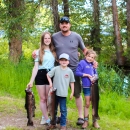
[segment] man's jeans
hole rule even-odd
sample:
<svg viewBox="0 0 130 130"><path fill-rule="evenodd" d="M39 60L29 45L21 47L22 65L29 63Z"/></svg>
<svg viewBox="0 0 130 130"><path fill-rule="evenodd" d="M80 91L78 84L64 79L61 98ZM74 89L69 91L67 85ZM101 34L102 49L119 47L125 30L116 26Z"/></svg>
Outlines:
<svg viewBox="0 0 130 130"><path fill-rule="evenodd" d="M58 105L60 106L60 111L61 115L60 120L60 125L62 126L66 126L67 110L66 103L66 97L64 97L56 96L55 101L56 105L55 103L55 120L56 118L57 113Z"/></svg>

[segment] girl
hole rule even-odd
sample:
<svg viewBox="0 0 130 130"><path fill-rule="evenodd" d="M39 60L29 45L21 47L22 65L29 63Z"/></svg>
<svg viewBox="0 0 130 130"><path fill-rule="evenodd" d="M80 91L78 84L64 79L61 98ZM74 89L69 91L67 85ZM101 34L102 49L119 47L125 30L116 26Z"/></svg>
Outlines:
<svg viewBox="0 0 130 130"><path fill-rule="evenodd" d="M92 83L94 83L96 79L97 81L97 74L93 66L93 62L94 62L97 55L95 51L91 50L88 50L86 54L85 59L81 60L79 63L75 73L76 75L81 77L82 79L82 83L83 91L85 98L84 116L84 124L82 126L83 129L87 127L88 126L89 116L90 99L91 90L91 88L90 90ZM99 128L100 126L98 124L96 119L94 117L93 119L93 125L95 128ZM95 112L94 114L94 108L93 111L93 118L94 116Z"/></svg>
<svg viewBox="0 0 130 130"><path fill-rule="evenodd" d="M35 65L34 65L31 78L29 83L28 83L27 87L32 87L33 85L34 80L35 80L35 84L39 95L40 101L40 108L42 112L43 116L40 124L49 124L50 122L50 120L48 116L47 109L47 98L49 90L50 86L49 88L49 83L47 79L47 75L46 77L47 72L51 70L54 66L54 62L55 62L56 55L53 44L51 42L51 34L48 32L44 32L41 36L41 40L40 49L36 51Z"/></svg>

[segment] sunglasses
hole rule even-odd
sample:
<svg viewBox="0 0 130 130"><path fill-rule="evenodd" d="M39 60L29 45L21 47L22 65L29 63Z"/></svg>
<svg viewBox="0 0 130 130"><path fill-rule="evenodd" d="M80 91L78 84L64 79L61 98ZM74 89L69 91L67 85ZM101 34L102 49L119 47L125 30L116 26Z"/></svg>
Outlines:
<svg viewBox="0 0 130 130"><path fill-rule="evenodd" d="M70 22L68 18L66 17L62 17L64 18L61 18L60 22L62 23L63 22Z"/></svg>

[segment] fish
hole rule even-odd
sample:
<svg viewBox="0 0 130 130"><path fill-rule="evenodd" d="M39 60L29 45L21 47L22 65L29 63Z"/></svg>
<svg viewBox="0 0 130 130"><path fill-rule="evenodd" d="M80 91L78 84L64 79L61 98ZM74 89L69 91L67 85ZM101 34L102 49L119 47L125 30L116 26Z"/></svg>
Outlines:
<svg viewBox="0 0 130 130"><path fill-rule="evenodd" d="M51 123L52 125L56 123L55 117L56 119L55 114L55 98L56 92L56 88L52 87L53 88L50 88L47 99L47 105L48 115L49 115L51 119Z"/></svg>
<svg viewBox="0 0 130 130"><path fill-rule="evenodd" d="M34 124L32 118L35 117L35 108L36 110L35 102L35 98L33 93L31 89L32 88L26 88L25 93L26 93L25 98L25 108L27 112L27 117L28 119L27 126L33 126Z"/></svg>
<svg viewBox="0 0 130 130"><path fill-rule="evenodd" d="M92 82L91 91L91 95L92 107L94 110L94 115L95 119L99 119L98 120L100 119L98 112L99 104L99 91L98 82L98 78L93 84Z"/></svg>

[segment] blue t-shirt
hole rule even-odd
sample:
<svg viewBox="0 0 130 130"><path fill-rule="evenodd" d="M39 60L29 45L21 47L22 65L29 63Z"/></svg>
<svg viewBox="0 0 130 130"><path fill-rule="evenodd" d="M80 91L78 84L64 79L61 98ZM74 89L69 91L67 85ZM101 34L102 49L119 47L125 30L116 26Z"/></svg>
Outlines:
<svg viewBox="0 0 130 130"><path fill-rule="evenodd" d="M49 50L44 50L45 52L43 57L43 61L41 66L40 63L38 67L39 71L41 69L48 69L48 70L53 68L54 66L55 58L51 51ZM39 51L40 50L36 51L36 54L37 56L34 61L37 62L39 61Z"/></svg>
<svg viewBox="0 0 130 130"><path fill-rule="evenodd" d="M91 74L89 75L94 76L96 74L97 76L97 72L93 66L94 65L90 62L86 62L88 61L84 59L85 60L81 60L78 65L75 73L76 76L80 76L82 79L82 84L83 88L87 88L91 86L91 82L89 78L87 77L83 77L84 72L86 74Z"/></svg>

